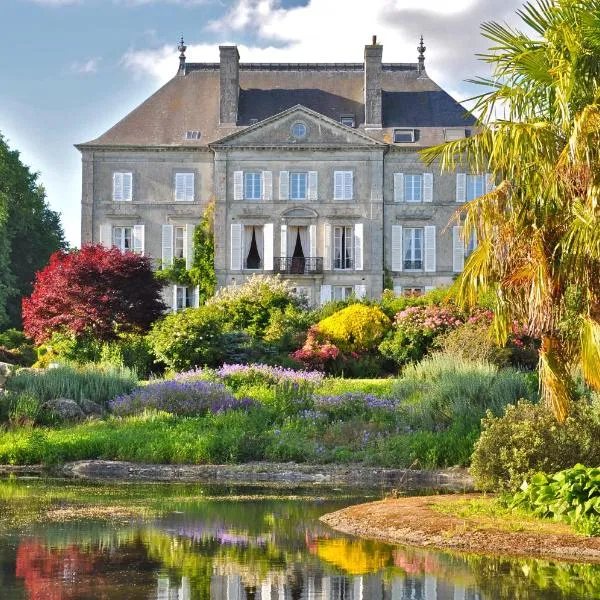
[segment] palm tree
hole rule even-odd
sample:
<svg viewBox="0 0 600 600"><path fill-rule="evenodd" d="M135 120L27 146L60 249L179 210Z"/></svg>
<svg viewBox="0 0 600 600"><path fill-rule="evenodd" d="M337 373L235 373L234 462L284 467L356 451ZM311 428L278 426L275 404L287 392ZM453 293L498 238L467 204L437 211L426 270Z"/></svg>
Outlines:
<svg viewBox="0 0 600 600"><path fill-rule="evenodd" d="M541 339L539 366L541 394L560 422L565 419L574 396L574 378L579 367L589 385L600 390L600 0L539 0L525 4L518 14L529 32L492 22L482 25L482 34L492 42L489 52L480 57L491 65L493 78L474 80L488 89L475 99L474 111L479 117L479 134L427 150L424 157L429 163L439 158L443 169L453 169L466 162L471 172L490 172L498 184L495 189L465 206L456 217L463 225L463 237L477 236L478 247L470 256L457 283L457 298L464 307L474 304L480 293L494 290L495 306L494 330L498 341L505 343L514 320L526 324L531 335Z"/></svg>

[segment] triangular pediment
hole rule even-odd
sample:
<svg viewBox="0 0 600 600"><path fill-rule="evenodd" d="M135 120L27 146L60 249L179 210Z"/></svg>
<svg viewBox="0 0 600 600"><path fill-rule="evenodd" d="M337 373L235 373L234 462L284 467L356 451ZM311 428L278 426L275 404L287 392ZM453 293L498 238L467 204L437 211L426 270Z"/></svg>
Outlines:
<svg viewBox="0 0 600 600"><path fill-rule="evenodd" d="M346 126L301 105L294 107L214 142L211 146L216 148L233 147L237 148L250 147L285 147L289 148L300 147L304 148L335 147L379 147L385 144L368 136L359 130ZM297 135L304 130L304 135Z"/></svg>

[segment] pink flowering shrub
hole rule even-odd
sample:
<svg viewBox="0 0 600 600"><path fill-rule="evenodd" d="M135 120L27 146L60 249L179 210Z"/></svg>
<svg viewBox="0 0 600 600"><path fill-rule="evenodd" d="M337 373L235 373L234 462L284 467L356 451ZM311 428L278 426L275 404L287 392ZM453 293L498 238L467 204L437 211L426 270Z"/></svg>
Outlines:
<svg viewBox="0 0 600 600"><path fill-rule="evenodd" d="M293 360L306 369L331 372L334 362L343 359L339 348L328 340L320 341L320 336L316 326L312 326L309 330L304 344L301 348L290 355Z"/></svg>

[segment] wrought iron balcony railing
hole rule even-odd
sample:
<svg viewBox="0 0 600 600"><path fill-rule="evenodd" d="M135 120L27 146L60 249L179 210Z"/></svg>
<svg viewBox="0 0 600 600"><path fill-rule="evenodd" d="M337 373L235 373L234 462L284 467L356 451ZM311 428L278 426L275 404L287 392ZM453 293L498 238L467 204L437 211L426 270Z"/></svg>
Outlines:
<svg viewBox="0 0 600 600"><path fill-rule="evenodd" d="M403 265L404 270L422 270L423 268L423 261L421 260L404 260Z"/></svg>
<svg viewBox="0 0 600 600"><path fill-rule="evenodd" d="M321 274L323 271L323 257L274 257L274 273L298 275L307 274Z"/></svg>
<svg viewBox="0 0 600 600"><path fill-rule="evenodd" d="M263 263L261 259L259 258L248 258L244 260L244 269L251 270L262 270L263 268Z"/></svg>

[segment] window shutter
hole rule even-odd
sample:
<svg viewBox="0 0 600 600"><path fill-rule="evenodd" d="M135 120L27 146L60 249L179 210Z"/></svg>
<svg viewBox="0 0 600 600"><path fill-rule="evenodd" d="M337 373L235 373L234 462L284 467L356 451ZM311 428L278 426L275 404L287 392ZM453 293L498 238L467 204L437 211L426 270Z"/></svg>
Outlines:
<svg viewBox="0 0 600 600"><path fill-rule="evenodd" d="M489 193L495 189L495 182L493 174L489 173L485 173L485 184L486 193Z"/></svg>
<svg viewBox="0 0 600 600"><path fill-rule="evenodd" d="M199 308L199 286L194 286L192 293L193 293L193 299L192 304L193 308Z"/></svg>
<svg viewBox="0 0 600 600"><path fill-rule="evenodd" d="M363 284L359 284L354 286L354 291L355 297L359 300L361 300L366 297L367 290L367 286Z"/></svg>
<svg viewBox="0 0 600 600"><path fill-rule="evenodd" d="M162 264L163 268L172 266L173 261L173 225L168 224L164 224L162 227Z"/></svg>
<svg viewBox="0 0 600 600"><path fill-rule="evenodd" d="M353 200L353 171L349 171L345 173L344 188L344 198L347 200Z"/></svg>
<svg viewBox="0 0 600 600"><path fill-rule="evenodd" d="M323 304L327 303L327 302L331 301L332 295L332 286L330 285L321 285L320 292L320 303Z"/></svg>
<svg viewBox="0 0 600 600"><path fill-rule="evenodd" d="M283 258L287 257L287 225L283 224L285 225L281 225L280 232L280 249L281 257Z"/></svg>
<svg viewBox="0 0 600 600"><path fill-rule="evenodd" d="M279 200L289 200L289 171L280 171L279 178Z"/></svg>
<svg viewBox="0 0 600 600"><path fill-rule="evenodd" d="M145 227L142 223L142 225L134 225L133 230L133 251L138 254L143 255L145 248Z"/></svg>
<svg viewBox="0 0 600 600"><path fill-rule="evenodd" d="M466 173L456 173L456 202L460 203L464 203L466 200Z"/></svg>
<svg viewBox="0 0 600 600"><path fill-rule="evenodd" d="M187 173L184 175L185 187L185 200L189 201L193 201L195 196L194 189L195 188L194 183L194 173Z"/></svg>
<svg viewBox="0 0 600 600"><path fill-rule="evenodd" d="M461 236L461 226L455 226L452 228L453 236L453 271L457 273L462 272L464 268L465 254L465 248L464 241Z"/></svg>
<svg viewBox="0 0 600 600"><path fill-rule="evenodd" d="M272 200L272 193L273 189L272 180L272 171L262 171L262 199L266 201Z"/></svg>
<svg viewBox="0 0 600 600"><path fill-rule="evenodd" d="M99 239L101 245L107 248L111 248L113 246L112 233L112 226L109 224L101 224L100 227L100 241Z"/></svg>
<svg viewBox="0 0 600 600"><path fill-rule="evenodd" d="M396 297L400 297L402 294L402 287L398 285L393 287L394 296Z"/></svg>
<svg viewBox="0 0 600 600"><path fill-rule="evenodd" d="M327 223L324 226L323 254L324 260L324 270L332 270L331 235L331 225Z"/></svg>
<svg viewBox="0 0 600 600"><path fill-rule="evenodd" d="M308 176L308 200L315 201L318 199L318 171L309 171Z"/></svg>
<svg viewBox="0 0 600 600"><path fill-rule="evenodd" d="M263 269L266 271L273 271L274 246L274 227L273 223L268 223L263 226Z"/></svg>
<svg viewBox="0 0 600 600"><path fill-rule="evenodd" d="M355 262L354 266L355 270L363 270L363 232L364 230L362 222L354 225L354 258Z"/></svg>
<svg viewBox="0 0 600 600"><path fill-rule="evenodd" d="M436 272L436 226L424 226L424 272Z"/></svg>
<svg viewBox="0 0 600 600"><path fill-rule="evenodd" d="M184 246L183 253L186 260L186 269L189 270L192 268L194 256L194 240L195 224L185 224L184 241Z"/></svg>
<svg viewBox="0 0 600 600"><path fill-rule="evenodd" d="M242 225L238 223L231 223L230 236L231 252L230 256L231 270L238 271L242 269Z"/></svg>
<svg viewBox="0 0 600 600"><path fill-rule="evenodd" d="M172 312L177 312L177 285L173 285L172 288Z"/></svg>
<svg viewBox="0 0 600 600"><path fill-rule="evenodd" d="M433 173L423 173L423 202L433 202Z"/></svg>
<svg viewBox="0 0 600 600"><path fill-rule="evenodd" d="M309 247L310 257L313 258L317 256L317 231L316 224L309 225Z"/></svg>
<svg viewBox="0 0 600 600"><path fill-rule="evenodd" d="M404 173L394 173L394 202L404 202Z"/></svg>
<svg viewBox="0 0 600 600"><path fill-rule="evenodd" d="M184 173L175 173L175 201L181 201L185 200L184 179Z"/></svg>
<svg viewBox="0 0 600 600"><path fill-rule="evenodd" d="M334 200L339 200L343 199L344 187L344 172L340 171L334 171Z"/></svg>
<svg viewBox="0 0 600 600"><path fill-rule="evenodd" d="M402 271L403 261L403 255L402 240L403 234L401 225L392 225L392 261L391 259L392 266L392 271Z"/></svg>
<svg viewBox="0 0 600 600"><path fill-rule="evenodd" d="M234 200L243 200L243 171L234 171L234 192L233 196Z"/></svg>
<svg viewBox="0 0 600 600"><path fill-rule="evenodd" d="M123 200L123 173L113 173L113 201L119 201Z"/></svg>
<svg viewBox="0 0 600 600"><path fill-rule="evenodd" d="M122 173L122 191L123 195L122 200L127 201L132 201L132 173Z"/></svg>

